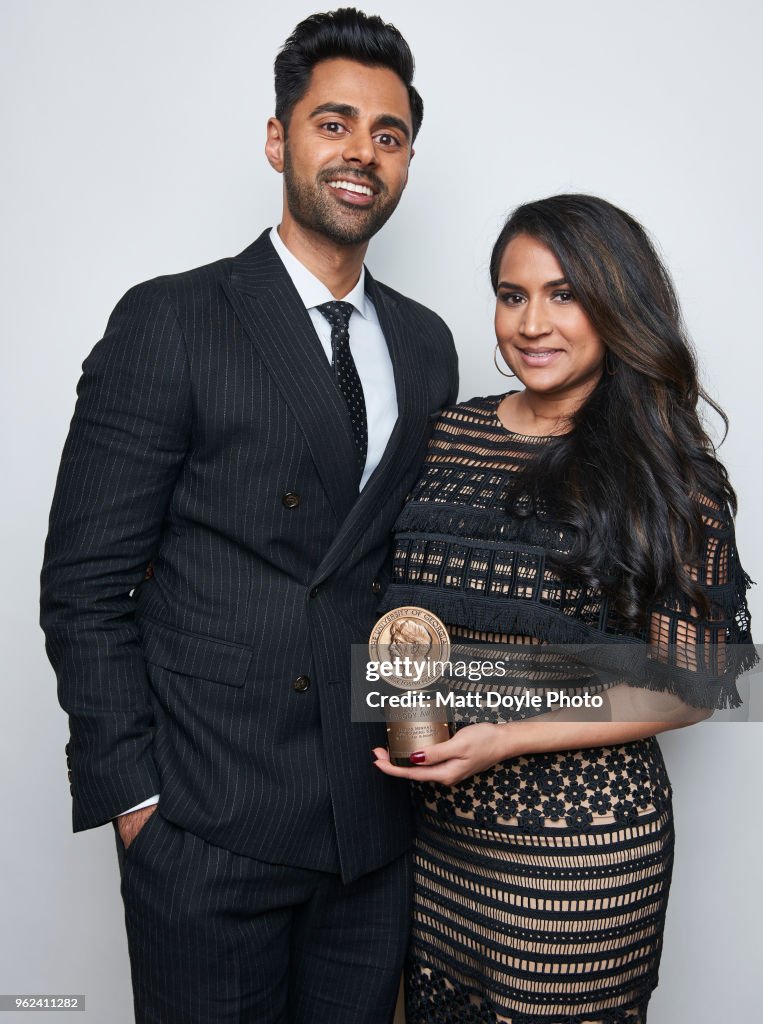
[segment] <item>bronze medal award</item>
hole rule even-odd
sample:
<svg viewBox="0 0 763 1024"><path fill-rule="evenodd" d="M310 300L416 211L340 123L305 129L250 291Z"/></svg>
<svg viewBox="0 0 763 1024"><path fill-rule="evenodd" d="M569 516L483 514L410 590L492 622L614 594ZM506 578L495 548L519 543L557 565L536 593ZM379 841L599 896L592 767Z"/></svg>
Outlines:
<svg viewBox="0 0 763 1024"><path fill-rule="evenodd" d="M384 676L387 685L408 692L408 698L400 700L398 706L384 706L391 763L402 766L410 766L410 754L424 747L449 739L451 734L446 708L437 704L434 687L444 674L444 666L450 659L450 641L446 627L437 616L423 608L414 606L401 606L388 612L376 622L369 640L369 660L388 666Z"/></svg>

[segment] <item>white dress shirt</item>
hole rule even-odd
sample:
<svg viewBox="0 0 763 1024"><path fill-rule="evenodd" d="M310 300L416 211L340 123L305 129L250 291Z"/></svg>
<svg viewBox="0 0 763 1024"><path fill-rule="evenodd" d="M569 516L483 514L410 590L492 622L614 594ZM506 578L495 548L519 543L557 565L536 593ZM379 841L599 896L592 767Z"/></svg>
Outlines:
<svg viewBox="0 0 763 1024"><path fill-rule="evenodd" d="M393 369L389 352L374 305L365 290L365 267L362 267L358 281L354 287L342 300L353 305L354 309L349 322L350 348L364 392L368 432L368 443L366 463L360 484L362 490L380 461L397 419L398 411ZM327 287L291 253L280 238L277 229L273 228L270 233L270 239L308 312L330 364L332 359L330 324L316 307L335 298Z"/></svg>
<svg viewBox="0 0 763 1024"><path fill-rule="evenodd" d="M373 303L365 291L365 267L362 267L358 282L342 300L351 303L354 308L349 322L350 346L363 389L366 408L368 435L367 457L360 483L361 491L379 463L397 419L398 411L393 368L387 345ZM316 307L321 304L336 300L328 288L292 254L280 238L277 229L273 228L270 233L270 239L308 312L329 363L332 362L331 325ZM153 795L118 816L158 803L159 795Z"/></svg>

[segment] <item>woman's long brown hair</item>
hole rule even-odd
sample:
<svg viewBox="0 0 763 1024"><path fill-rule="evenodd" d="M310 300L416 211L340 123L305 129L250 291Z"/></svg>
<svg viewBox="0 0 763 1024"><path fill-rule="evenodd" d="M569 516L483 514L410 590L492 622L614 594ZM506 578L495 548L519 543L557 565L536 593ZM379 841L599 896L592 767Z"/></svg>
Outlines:
<svg viewBox="0 0 763 1024"><path fill-rule="evenodd" d="M490 262L491 283L496 291L500 262L509 240L523 233L546 245L557 257L571 288L607 349L606 368L590 396L575 414L572 431L542 451L517 484L524 498L552 509L575 530L576 542L569 554L558 557L558 571L604 590L627 629L643 628L650 603L668 591L681 592L700 613L707 614L707 600L690 573L703 553L705 534L700 496L711 499L724 518L736 512L736 496L696 411L701 398L728 424L724 412L700 387L695 354L683 326L679 305L671 279L643 227L626 212L599 198L586 195L561 195L519 206L508 219L495 243Z"/></svg>

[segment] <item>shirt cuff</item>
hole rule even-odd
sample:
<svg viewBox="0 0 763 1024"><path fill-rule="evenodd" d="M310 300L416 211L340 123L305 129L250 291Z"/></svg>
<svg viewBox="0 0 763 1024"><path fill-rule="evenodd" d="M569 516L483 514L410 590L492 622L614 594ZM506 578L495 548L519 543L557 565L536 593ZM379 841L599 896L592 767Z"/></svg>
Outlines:
<svg viewBox="0 0 763 1024"><path fill-rule="evenodd" d="M157 794L146 799L140 803L115 816L120 817L137 810L159 803L159 795Z"/></svg>

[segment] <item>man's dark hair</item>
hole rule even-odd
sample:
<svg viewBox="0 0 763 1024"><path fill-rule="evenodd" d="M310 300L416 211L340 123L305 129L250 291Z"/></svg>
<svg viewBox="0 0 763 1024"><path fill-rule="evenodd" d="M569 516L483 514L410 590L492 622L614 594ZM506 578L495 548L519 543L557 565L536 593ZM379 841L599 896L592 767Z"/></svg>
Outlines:
<svg viewBox="0 0 763 1024"><path fill-rule="evenodd" d="M423 101L412 83L414 72L414 60L409 46L397 28L379 17L367 15L357 9L347 7L330 12L314 14L300 22L285 42L274 63L276 100L275 115L288 131L288 123L294 106L304 95L308 88L313 67L321 61L336 58L346 58L368 66L388 68L397 74L407 88L412 116L413 140L417 135L423 119Z"/></svg>

